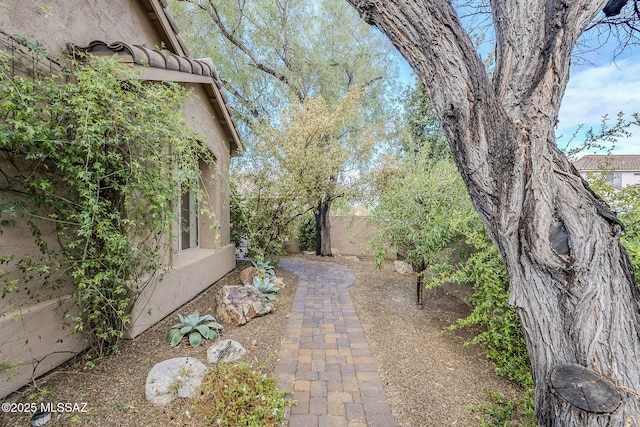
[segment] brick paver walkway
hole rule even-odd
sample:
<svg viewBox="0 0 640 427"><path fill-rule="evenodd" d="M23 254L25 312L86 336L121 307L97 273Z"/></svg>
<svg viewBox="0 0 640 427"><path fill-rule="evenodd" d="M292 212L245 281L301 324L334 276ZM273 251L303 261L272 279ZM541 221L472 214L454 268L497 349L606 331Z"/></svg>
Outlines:
<svg viewBox="0 0 640 427"><path fill-rule="evenodd" d="M281 259L280 266L294 272L300 279L286 327L285 337L281 345L276 366L276 379L281 389L293 391L293 398L299 404L290 408L289 427L339 427L343 426L356 427L391 427L395 424L381 384L377 369L347 289L355 280L352 271L345 267L331 263L306 261L298 258Z"/></svg>

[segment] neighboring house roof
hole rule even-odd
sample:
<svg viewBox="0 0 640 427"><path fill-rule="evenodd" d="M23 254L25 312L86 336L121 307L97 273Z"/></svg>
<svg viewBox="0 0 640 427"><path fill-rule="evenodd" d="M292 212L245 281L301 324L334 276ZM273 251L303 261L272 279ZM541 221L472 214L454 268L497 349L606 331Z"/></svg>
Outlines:
<svg viewBox="0 0 640 427"><path fill-rule="evenodd" d="M640 155L615 155L611 154L605 155L597 155L586 155L573 163L577 170L583 172L599 171L602 170L609 171L613 170L618 171L640 171Z"/></svg>

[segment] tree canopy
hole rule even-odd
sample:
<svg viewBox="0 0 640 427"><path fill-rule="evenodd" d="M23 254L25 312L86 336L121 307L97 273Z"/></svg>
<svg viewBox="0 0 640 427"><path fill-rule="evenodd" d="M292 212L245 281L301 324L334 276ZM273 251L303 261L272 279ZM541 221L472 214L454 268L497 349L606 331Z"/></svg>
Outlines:
<svg viewBox="0 0 640 427"><path fill-rule="evenodd" d="M362 178L362 172L345 173L356 164L362 165L372 152L371 141L372 133L364 122L381 123L380 130L389 119L392 105L389 101L394 83L394 63L397 58L392 46L379 34L360 21L356 13L342 0L327 0L305 3L290 0L227 2L208 0L175 0L172 6L190 44L198 51L198 55L211 57L223 72L222 80L231 97L231 102L239 116L247 148L247 157L234 163L239 177L258 176L272 178L271 193L290 194L291 190L285 186L295 183L297 191L305 194L295 199L303 203L287 203L287 210L296 209L295 218L310 210L315 211L318 230L318 255L331 255L328 213L333 201L357 193L344 189L353 188L354 177ZM349 126L337 130L332 119L321 121L312 117L320 103L326 108L340 110L345 102L352 104L355 98L359 104L349 112ZM303 126L316 126L315 135L292 135L297 130L286 127L298 122L305 109L306 121ZM291 142L297 138L311 138L301 147ZM255 190L267 183L244 185ZM377 140L384 139L383 132L375 132ZM270 143L276 148L267 153L265 149ZM273 216L282 211L282 206L272 211ZM357 98L350 96L355 90L361 93ZM354 142L364 142L362 147L355 147ZM303 148L296 156L291 151ZM289 226L291 220L282 220Z"/></svg>

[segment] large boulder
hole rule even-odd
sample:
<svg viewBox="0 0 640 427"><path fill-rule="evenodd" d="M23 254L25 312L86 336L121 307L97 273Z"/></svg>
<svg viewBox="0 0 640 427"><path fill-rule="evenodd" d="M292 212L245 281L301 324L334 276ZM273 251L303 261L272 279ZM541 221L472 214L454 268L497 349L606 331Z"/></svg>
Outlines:
<svg viewBox="0 0 640 427"><path fill-rule="evenodd" d="M253 286L231 286L227 285L222 287L218 292L216 296L216 306L215 311L217 320L226 323L234 325L241 325L245 324L253 318L259 316L266 314L272 311L272 307L264 295Z"/></svg>
<svg viewBox="0 0 640 427"><path fill-rule="evenodd" d="M242 270L240 274L240 279L243 284L245 286L254 284L253 283L253 278L259 276L259 270L255 267L251 266Z"/></svg>
<svg viewBox="0 0 640 427"><path fill-rule="evenodd" d="M216 344L211 346L207 351L207 359L209 363L214 364L222 362L225 363L229 363L234 362L240 359L245 355L247 351L239 342L230 339L226 339L217 342Z"/></svg>
<svg viewBox="0 0 640 427"><path fill-rule="evenodd" d="M207 366L198 360L190 357L179 357L166 360L155 365L150 371L146 380L145 392L147 400L155 404L162 405L166 405L178 397L187 398L191 398L195 396L208 370Z"/></svg>

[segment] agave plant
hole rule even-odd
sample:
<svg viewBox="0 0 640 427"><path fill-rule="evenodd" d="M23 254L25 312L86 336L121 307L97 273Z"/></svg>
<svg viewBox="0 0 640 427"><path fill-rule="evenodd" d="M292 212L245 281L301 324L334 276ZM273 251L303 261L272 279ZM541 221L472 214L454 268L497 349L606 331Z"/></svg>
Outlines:
<svg viewBox="0 0 640 427"><path fill-rule="evenodd" d="M269 278L275 276L275 270L273 266L271 265L269 261L255 261L254 263L253 261L253 266L258 270L261 278Z"/></svg>
<svg viewBox="0 0 640 427"><path fill-rule="evenodd" d="M253 277L253 286L261 292L265 296L270 300L276 300L276 293L280 290L270 281L270 277L266 277L262 278L258 277Z"/></svg>
<svg viewBox="0 0 640 427"><path fill-rule="evenodd" d="M178 313L178 317L180 322L173 326L164 339L170 342L172 348L180 343L184 336L188 334L191 346L196 347L200 345L202 338L214 340L218 337L218 331L224 327L215 321L215 318L209 315L200 316L198 310L185 317Z"/></svg>

